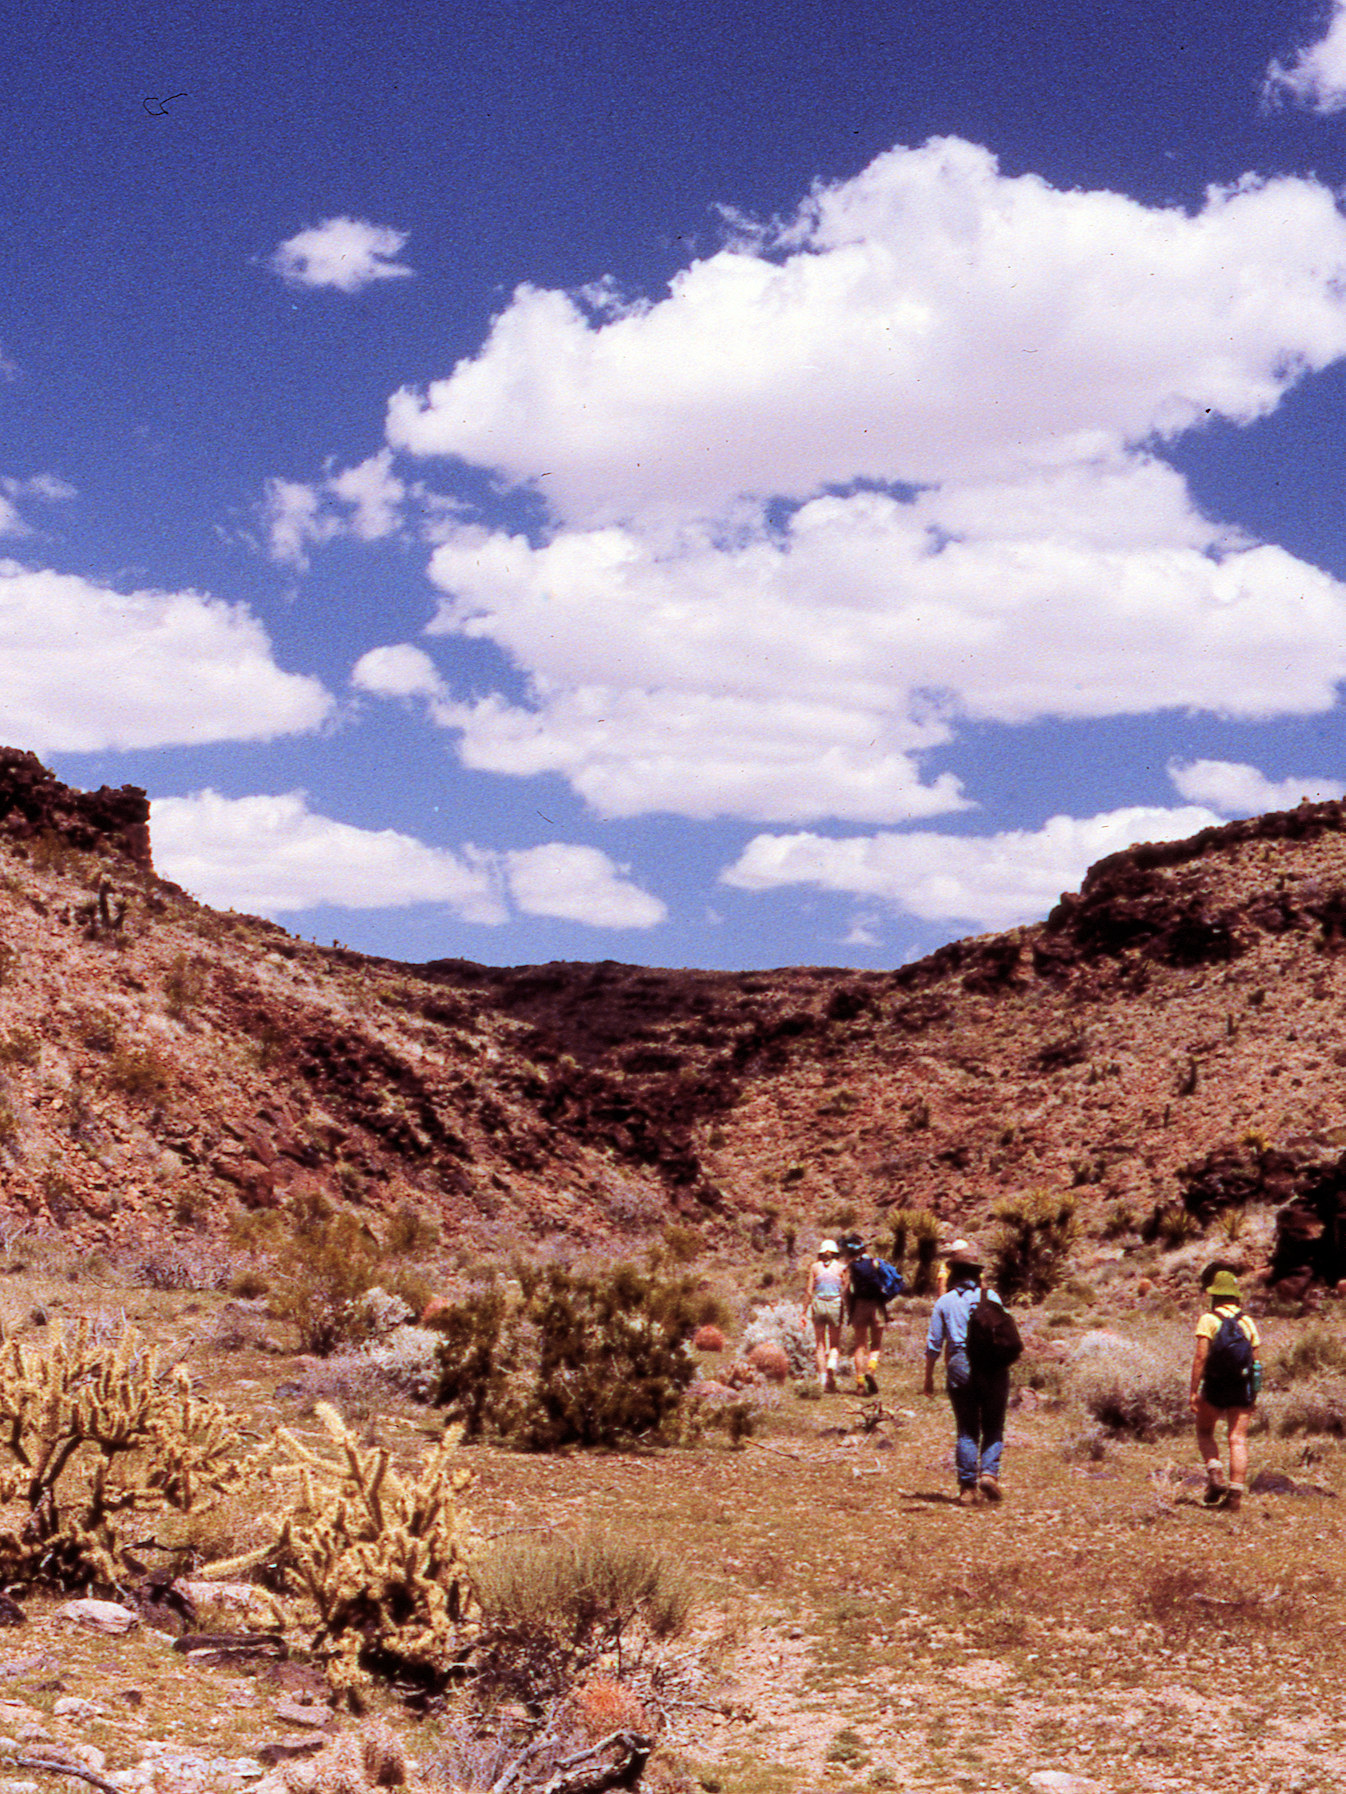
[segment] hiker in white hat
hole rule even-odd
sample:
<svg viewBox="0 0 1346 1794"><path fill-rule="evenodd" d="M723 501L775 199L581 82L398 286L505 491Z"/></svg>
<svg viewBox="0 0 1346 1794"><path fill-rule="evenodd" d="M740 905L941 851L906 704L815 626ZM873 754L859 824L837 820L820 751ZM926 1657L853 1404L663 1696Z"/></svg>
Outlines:
<svg viewBox="0 0 1346 1794"><path fill-rule="evenodd" d="M820 1386L829 1393L836 1390L836 1369L839 1357L846 1275L835 1240L827 1238L820 1241L815 1260L810 1269L804 1309L805 1320L811 1319L815 1335L817 1376Z"/></svg>

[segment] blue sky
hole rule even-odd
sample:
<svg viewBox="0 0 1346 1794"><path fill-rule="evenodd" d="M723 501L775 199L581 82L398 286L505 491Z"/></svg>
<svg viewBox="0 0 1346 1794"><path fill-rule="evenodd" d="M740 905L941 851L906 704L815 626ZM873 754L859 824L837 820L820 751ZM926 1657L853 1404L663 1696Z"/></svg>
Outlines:
<svg viewBox="0 0 1346 1794"><path fill-rule="evenodd" d="M0 85L0 740L35 750L69 782L147 787L159 869L211 903L271 915L297 932L407 959L613 958L659 964L897 963L954 936L1037 918L1106 851L1346 788L1340 685L1345 676L1346 7L1139 5L1111 17L1078 5L571 3L202 7L39 0L17 17Z"/></svg>

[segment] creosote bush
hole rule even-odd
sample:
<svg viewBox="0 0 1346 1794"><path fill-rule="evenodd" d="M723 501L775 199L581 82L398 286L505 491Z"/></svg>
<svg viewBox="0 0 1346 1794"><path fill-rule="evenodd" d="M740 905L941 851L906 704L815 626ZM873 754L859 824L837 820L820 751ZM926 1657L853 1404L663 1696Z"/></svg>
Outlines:
<svg viewBox="0 0 1346 1794"><path fill-rule="evenodd" d="M433 1324L444 1334L436 1399L473 1434L488 1430L527 1450L621 1445L669 1438L676 1429L686 1389L696 1373L688 1342L698 1322L693 1282L687 1277L666 1279L627 1263L599 1273L581 1274L550 1266L543 1272L520 1266L522 1302L513 1307L496 1284L447 1309Z"/></svg>
<svg viewBox="0 0 1346 1794"><path fill-rule="evenodd" d="M356 1214L348 1210L333 1210L325 1200L314 1200L293 1216L292 1229L277 1248L271 1301L274 1315L297 1326L301 1349L319 1356L368 1340L380 1331L380 1303L365 1299L378 1288L414 1313L424 1305L429 1285L415 1269L390 1267L378 1239ZM243 1243L246 1231L241 1226L232 1230L235 1243ZM405 1310L397 1315L398 1321L408 1318Z"/></svg>
<svg viewBox="0 0 1346 1794"><path fill-rule="evenodd" d="M1068 1256L1076 1235L1076 1198L1065 1192L1040 1189L997 1203L991 1213L998 1226L993 1263L993 1286L1006 1299L1018 1297L1038 1301L1057 1286L1063 1277Z"/></svg>

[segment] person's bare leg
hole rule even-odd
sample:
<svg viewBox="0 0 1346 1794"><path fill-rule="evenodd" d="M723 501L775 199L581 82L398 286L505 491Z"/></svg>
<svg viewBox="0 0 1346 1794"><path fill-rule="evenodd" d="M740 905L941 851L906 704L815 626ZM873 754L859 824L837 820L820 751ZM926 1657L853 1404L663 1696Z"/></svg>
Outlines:
<svg viewBox="0 0 1346 1794"><path fill-rule="evenodd" d="M1207 1497L1213 1505L1217 1491L1223 1493L1227 1487L1215 1431L1220 1412L1202 1398L1196 1407L1196 1441L1208 1478Z"/></svg>
<svg viewBox="0 0 1346 1794"><path fill-rule="evenodd" d="M1215 1432L1219 1411L1202 1399L1196 1409L1196 1444L1203 1463L1207 1468L1209 1474L1214 1466L1220 1473L1211 1477L1212 1482L1223 1480L1220 1454Z"/></svg>
<svg viewBox="0 0 1346 1794"><path fill-rule="evenodd" d="M1252 1411L1248 1409L1231 1411L1228 1423L1230 1466L1230 1495L1228 1505L1236 1511L1241 1505L1241 1497L1246 1487L1249 1457L1248 1434Z"/></svg>

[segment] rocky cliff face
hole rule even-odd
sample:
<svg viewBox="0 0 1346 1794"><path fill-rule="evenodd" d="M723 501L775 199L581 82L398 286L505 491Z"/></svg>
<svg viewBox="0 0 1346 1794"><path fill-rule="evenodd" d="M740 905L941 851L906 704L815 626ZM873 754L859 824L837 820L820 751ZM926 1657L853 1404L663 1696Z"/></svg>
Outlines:
<svg viewBox="0 0 1346 1794"><path fill-rule="evenodd" d="M1121 1229L1185 1203L1204 1218L1233 1204L1299 1206L1277 1244L1278 1275L1346 1276L1340 1193L1346 1182L1346 935L1346 831L1341 804L1316 805L1109 857L1039 925L955 943L916 964L874 974L813 967L739 973L663 971L605 963L500 969L447 960L413 967L312 946L259 919L214 912L154 875L141 791L69 792L28 754L0 751L0 1164L7 1210L113 1243L169 1228L218 1228L236 1207L284 1207L319 1197L379 1210L413 1199L479 1245L561 1236L597 1242L647 1237L674 1216L713 1240L880 1219L893 1206L928 1207L962 1229L977 1227L997 1199L1032 1186L1072 1187L1086 1212Z"/></svg>
<svg viewBox="0 0 1346 1794"><path fill-rule="evenodd" d="M144 871L152 871L149 823L150 805L145 790L130 785L115 789L105 786L95 793L78 792L64 785L31 753L0 746L0 832L13 845L49 837L72 849L103 854L128 861Z"/></svg>

